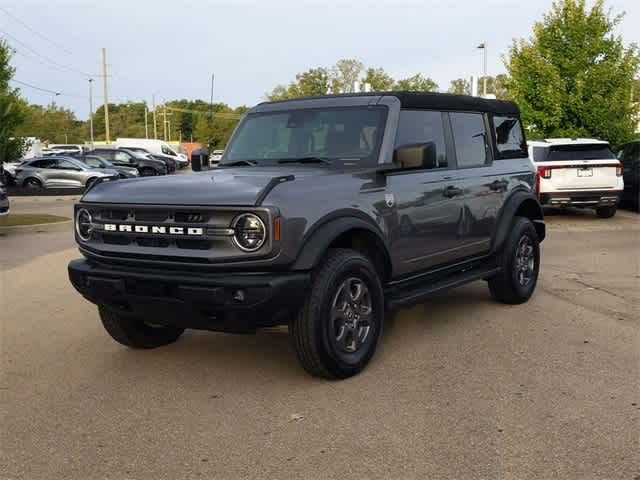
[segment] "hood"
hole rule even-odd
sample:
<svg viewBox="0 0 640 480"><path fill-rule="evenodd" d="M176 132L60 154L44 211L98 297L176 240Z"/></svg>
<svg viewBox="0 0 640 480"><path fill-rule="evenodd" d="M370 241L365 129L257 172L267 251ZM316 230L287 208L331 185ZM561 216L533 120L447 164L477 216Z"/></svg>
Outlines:
<svg viewBox="0 0 640 480"><path fill-rule="evenodd" d="M271 190L271 187L277 188L277 184L268 185L273 179L290 176L287 181L314 175L325 175L329 173L328 168L299 168L291 169L279 167L270 168L248 167L237 167L212 170L191 174L136 178L121 182L117 181L99 184L88 192L82 199L87 202L170 205L241 205L246 206L255 204L264 190Z"/></svg>

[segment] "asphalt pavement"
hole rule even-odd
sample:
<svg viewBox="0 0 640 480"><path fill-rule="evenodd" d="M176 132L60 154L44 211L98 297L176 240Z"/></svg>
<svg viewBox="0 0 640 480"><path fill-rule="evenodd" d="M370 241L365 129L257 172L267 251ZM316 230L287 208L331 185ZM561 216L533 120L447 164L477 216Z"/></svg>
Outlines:
<svg viewBox="0 0 640 480"><path fill-rule="evenodd" d="M249 337L189 331L174 345L150 351L134 351L118 345L102 329L94 306L83 300L68 283L66 271L68 260L78 257L70 232L0 237L1 370L0 395L0 479L326 478L515 479L640 479L640 215L624 211L607 221L585 211L548 215L548 238L543 244L541 277L536 295L526 305L508 306L493 303L483 282L433 296L428 302L400 312L390 319L380 347L368 369L352 379L332 382L311 378L300 369L284 329L273 329Z"/></svg>

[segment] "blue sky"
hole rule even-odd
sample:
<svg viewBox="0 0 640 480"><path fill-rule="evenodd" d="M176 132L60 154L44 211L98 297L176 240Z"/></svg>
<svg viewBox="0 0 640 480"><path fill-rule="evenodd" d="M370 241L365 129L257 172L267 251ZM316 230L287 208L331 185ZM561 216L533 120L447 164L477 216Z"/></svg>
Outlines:
<svg viewBox="0 0 640 480"><path fill-rule="evenodd" d="M98 2L85 0L26 0L10 2L0 2L0 31L18 51L13 60L17 80L65 94L57 97L56 102L75 111L80 119L88 115L88 79L81 72L98 75L101 63L100 50L106 46L111 73L109 95L111 101L144 100L150 102L154 93L157 100L183 98L209 100L211 72L216 72L214 99L234 106L256 104L278 83L286 83L298 73L312 67L333 65L339 58L357 58L368 66L380 66L396 77L420 73L435 79L444 91L452 79L481 73L482 53L475 47L485 39L488 43L490 75L504 72L500 55L506 52L513 38L530 37L532 25L551 7L551 0L496 0L447 2L439 0L318 1L296 0L185 0L178 2L139 0ZM618 0L606 3L616 13L627 12L618 32L627 43L640 41L640 2L636 0ZM31 102L47 104L54 95L23 87L22 92ZM101 102L102 84L97 76L94 85L94 104Z"/></svg>

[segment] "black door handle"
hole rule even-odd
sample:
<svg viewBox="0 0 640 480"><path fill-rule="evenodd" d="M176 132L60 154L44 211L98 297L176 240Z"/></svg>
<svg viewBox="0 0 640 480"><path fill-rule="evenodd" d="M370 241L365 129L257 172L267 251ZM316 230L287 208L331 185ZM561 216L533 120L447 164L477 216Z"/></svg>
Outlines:
<svg viewBox="0 0 640 480"><path fill-rule="evenodd" d="M507 189L508 183L506 180L496 180L489 185L489 186L491 190L496 191L504 191Z"/></svg>
<svg viewBox="0 0 640 480"><path fill-rule="evenodd" d="M450 198L463 194L463 190L459 188L452 186L448 186L444 189L443 194L444 196Z"/></svg>

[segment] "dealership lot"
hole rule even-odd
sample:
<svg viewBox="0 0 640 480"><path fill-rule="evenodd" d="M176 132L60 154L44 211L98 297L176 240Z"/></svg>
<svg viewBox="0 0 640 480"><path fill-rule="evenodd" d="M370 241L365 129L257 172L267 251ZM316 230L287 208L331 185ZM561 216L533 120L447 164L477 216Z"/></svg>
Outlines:
<svg viewBox="0 0 640 480"><path fill-rule="evenodd" d="M376 359L362 375L337 383L310 378L300 369L283 330L274 330L247 337L189 331L177 344L151 351L130 351L115 343L102 329L95 308L75 294L66 277L66 264L78 255L70 231L0 237L0 302L3 306L0 459L0 478L151 478L326 477L513 478L636 478L640 473L640 263L640 216L621 210L614 219L600 220L591 211L548 214L548 237L543 246L540 287L529 304L511 307L493 303L483 282L437 295L422 305L398 312L389 324ZM70 217L71 200L48 200L44 207ZM44 208L35 199L13 205L14 212Z"/></svg>

